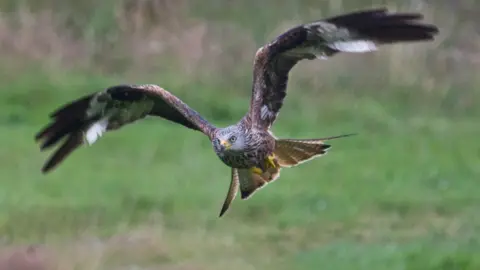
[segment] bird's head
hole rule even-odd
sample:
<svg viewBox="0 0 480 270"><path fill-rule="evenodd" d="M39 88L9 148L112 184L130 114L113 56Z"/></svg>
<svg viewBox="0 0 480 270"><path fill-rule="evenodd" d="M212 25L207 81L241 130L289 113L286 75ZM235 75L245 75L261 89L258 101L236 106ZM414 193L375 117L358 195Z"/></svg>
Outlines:
<svg viewBox="0 0 480 270"><path fill-rule="evenodd" d="M214 137L212 141L216 152L222 153L232 151L230 152L242 151L245 146L245 137L242 131L238 127L234 125L235 126L231 126L217 130Z"/></svg>

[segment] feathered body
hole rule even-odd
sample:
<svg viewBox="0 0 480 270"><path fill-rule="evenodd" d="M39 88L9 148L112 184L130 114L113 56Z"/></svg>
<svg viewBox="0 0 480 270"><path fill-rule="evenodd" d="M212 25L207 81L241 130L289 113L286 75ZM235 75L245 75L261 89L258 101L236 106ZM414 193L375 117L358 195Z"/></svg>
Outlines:
<svg viewBox="0 0 480 270"><path fill-rule="evenodd" d="M247 199L256 191L279 177L281 168L292 167L325 154L330 147L325 141L350 135L351 134L319 139L278 139L272 134L270 129L277 117L286 96L289 72L300 61L306 59L328 58L338 53L362 53L375 51L379 45L403 42L430 41L439 32L436 26L418 22L423 15L414 13L388 13L386 9L371 9L342 15L301 25L290 29L259 49L254 57L252 94L249 111L237 124L223 128L216 127L178 98L157 85L116 85L99 92L84 96L65 105L51 114L52 122L36 135L36 140L42 140L41 150L48 149L65 138L64 142L45 164L42 170L48 172L63 161L69 154L84 143L91 145L105 132L119 129L123 126L149 116L159 117L205 134L211 140L214 151L222 162L231 168L231 183L219 216L223 215L239 190L243 199Z"/></svg>
<svg viewBox="0 0 480 270"><path fill-rule="evenodd" d="M240 169L246 169L254 167L259 167L264 169L264 161L268 155L273 152L275 145L275 139L267 130L257 130L247 126L245 122L241 121L239 124L222 129L215 130L215 138L212 142L215 152L222 162L223 162L230 167ZM231 146L227 149L221 142L226 140Z"/></svg>

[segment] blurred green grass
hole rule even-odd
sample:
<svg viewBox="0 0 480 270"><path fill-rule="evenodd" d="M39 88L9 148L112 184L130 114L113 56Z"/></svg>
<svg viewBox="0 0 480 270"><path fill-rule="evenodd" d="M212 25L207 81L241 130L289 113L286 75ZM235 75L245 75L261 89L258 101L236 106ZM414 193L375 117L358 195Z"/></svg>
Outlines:
<svg viewBox="0 0 480 270"><path fill-rule="evenodd" d="M212 0L205 6L182 1L191 11L179 11L168 1L160 1L156 9L148 9L149 4L131 7L131 18L142 17L142 8L155 12L150 19L161 19L158 28L172 23L180 31L189 19L194 18L200 26L184 39L193 44L221 45L225 50L217 55L204 48L199 57L188 54L198 46L191 45L171 54L168 50L151 59L137 58L146 48L137 44L129 51L132 36L147 40L159 29L124 30L121 20L113 21L119 11L110 0L93 12L94 2L67 5L51 0L30 3L32 13L22 19L47 24L35 15L36 10L57 7L61 18L57 31L63 37L73 32L73 40L56 39L55 35L38 35L39 40L52 42L54 50L36 52L38 41L24 37L36 34L29 23L4 38L22 41L23 50L1 48L5 63L0 65L0 137L1 141L0 232L4 245L39 243L52 247L59 253L67 269L122 269L135 265L145 269L344 269L472 270L480 268L479 168L477 89L474 80L460 81L454 76L441 76L443 70L424 55L438 56L441 46L406 45L419 51L385 50L371 57L341 56L325 61L302 63L293 71L286 102L272 131L279 137L310 138L357 132L357 136L332 142L333 148L327 156L282 172L281 178L257 193L247 201L235 200L229 212L221 219L216 218L229 184L229 169L217 159L208 140L199 133L156 119L148 119L106 135L93 146L82 148L50 175L41 175L40 169L48 154L39 152L32 137L47 121L48 112L74 98L119 83L157 83L178 96L215 124L226 125L238 120L247 110L250 96L251 62L256 47L266 42L284 21L317 19L322 8L336 9L332 2L316 4L306 0L280 7L274 13L252 1L226 3ZM86 51L57 62L59 52L68 52L72 44L87 47ZM5 10L16 11L18 2L0 1ZM182 31L157 37L183 41ZM357 1L345 1L344 8L365 6ZM405 67L396 63L415 58L421 59ZM252 8L260 11L259 16L246 16ZM208 32L204 35L201 28L205 20ZM137 26L148 22L131 21ZM465 67L464 74L474 74Z"/></svg>
<svg viewBox="0 0 480 270"><path fill-rule="evenodd" d="M41 70L10 81L11 89L1 93L4 102L0 130L5 144L0 152L2 163L0 233L8 243L38 242L49 243L55 239L75 239L87 231L95 235L108 237L141 225L158 214L161 221L150 226L160 226L170 236L165 244L174 254L178 250L176 237L202 232L204 240L215 242L218 237L228 236L237 251L233 254L222 244L210 244L210 249L202 250L203 241L180 248L187 250L174 255L174 261L190 261L193 255L195 264L213 268L224 261L236 258L243 260L230 269L243 269L248 263L265 270L287 265L302 269L317 269L319 264L328 269L383 269L387 264L396 269L476 269L480 264L478 260L480 220L475 213L480 205L478 191L478 150L475 146L479 135L476 120L467 116L453 119L444 116L407 114L387 109L391 104L357 100L346 102L317 100L318 110L314 107L298 107L288 99L274 132L277 136L306 138L358 131L358 136L332 142L334 148L327 156L292 169L283 170L281 179L263 189L248 201L236 200L227 215L220 220L216 217L228 186L229 170L215 156L207 139L200 134L166 122L150 119L107 135L92 147L81 148L57 170L47 176L41 175L39 169L47 156L37 152L32 135L45 123L47 112L71 98L112 84L116 79L65 73L61 78L44 76ZM204 109L217 106L218 101L211 97L199 110L220 126L228 122L220 114ZM241 116L249 99L232 99L229 123ZM14 108L16 99L30 100L29 106ZM302 89L290 89L290 96L301 95ZM195 91L202 93L212 90L200 88Z"/></svg>

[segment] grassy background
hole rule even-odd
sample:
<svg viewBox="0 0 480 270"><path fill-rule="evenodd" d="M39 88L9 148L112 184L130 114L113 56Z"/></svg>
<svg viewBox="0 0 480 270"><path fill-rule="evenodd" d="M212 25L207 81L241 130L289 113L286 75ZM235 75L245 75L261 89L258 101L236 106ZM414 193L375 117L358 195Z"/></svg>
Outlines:
<svg viewBox="0 0 480 270"><path fill-rule="evenodd" d="M52 251L60 269L314 269L471 270L480 268L480 220L478 120L480 116L478 82L479 55L478 6L474 1L459 1L454 5L448 1L412 1L399 6L393 1L222 1L218 0L198 1L67 1L61 0L16 1L0 0L0 80L3 85L0 94L1 177L0 186L0 232L3 248L39 243ZM379 53L364 55L339 55L327 61L303 62L293 70L286 103L274 129L276 136L306 138L358 132L359 136L332 142L334 147L328 156L282 172L282 178L247 201L236 200L224 219L217 219L229 182L229 170L215 156L207 139L182 127L152 118L107 135L91 147L78 150L57 170L45 177L39 170L47 156L37 150L33 136L47 120L47 114L61 104L81 95L119 83L156 83L171 91L219 126L233 123L246 112L250 96L252 59L257 48L295 24L357 9L385 5L394 10L423 12L428 21L438 24L442 33L434 43L385 47Z"/></svg>

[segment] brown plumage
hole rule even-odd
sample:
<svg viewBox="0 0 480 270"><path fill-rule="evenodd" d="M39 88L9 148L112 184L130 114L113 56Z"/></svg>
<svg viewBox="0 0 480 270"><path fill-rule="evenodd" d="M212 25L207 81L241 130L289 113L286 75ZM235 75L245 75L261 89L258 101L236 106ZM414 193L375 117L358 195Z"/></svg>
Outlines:
<svg viewBox="0 0 480 270"><path fill-rule="evenodd" d="M375 51L379 45L404 42L432 41L439 31L436 26L419 22L423 15L415 13L388 13L386 9L373 9L349 13L297 26L292 28L258 50L254 58L252 94L249 111L238 123L224 128L215 127L178 98L157 85L117 85L70 102L51 114L51 122L37 134L36 140L42 141L41 149L45 150L66 139L45 164L42 171L47 173L57 166L78 147L86 143L91 145L105 132L116 130L123 126L148 116L159 117L204 134L209 138L217 155L221 161L231 168L231 184L220 213L220 217L227 211L237 192L240 191L242 200L251 197L257 190L279 178L281 168L294 166L325 154L330 147L323 141L348 136L344 135L320 139L276 139L270 129L277 117L286 96L289 72L299 61L330 57L338 53L363 53Z"/></svg>
<svg viewBox="0 0 480 270"><path fill-rule="evenodd" d="M384 8L360 11L334 17L305 24L292 28L258 50L255 57L254 66L253 92L248 117L257 125L268 129L275 120L286 96L289 72L298 62L305 59L309 60L329 57L341 52L362 53L376 50L378 45L405 42L432 41L439 30L436 26L418 22L424 17L420 14L414 13L401 13L391 14Z"/></svg>
<svg viewBox="0 0 480 270"><path fill-rule="evenodd" d="M214 127L200 116L197 112L190 108L178 98L157 85L146 84L148 85L118 85L97 93L84 96L63 106L50 114L52 122L35 135L35 139L42 142L41 150L48 149L67 137L65 143L56 151L44 165L42 172L46 173L57 166L78 147L87 142L84 134L95 124L107 115L111 114L105 131L115 130L124 125L134 122L147 116L156 116L177 123L194 130L200 131L210 137ZM89 110L93 113L88 114Z"/></svg>

